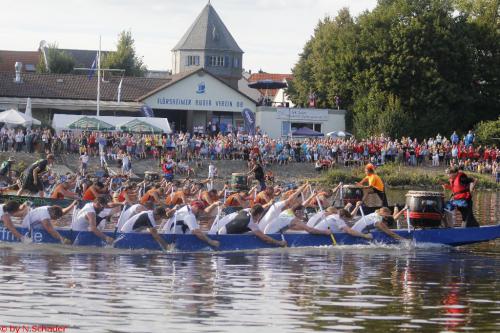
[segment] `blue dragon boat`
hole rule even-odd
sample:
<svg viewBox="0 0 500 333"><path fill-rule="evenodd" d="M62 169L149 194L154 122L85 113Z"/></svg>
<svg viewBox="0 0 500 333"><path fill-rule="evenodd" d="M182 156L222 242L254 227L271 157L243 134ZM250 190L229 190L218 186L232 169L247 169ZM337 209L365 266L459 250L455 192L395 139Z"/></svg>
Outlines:
<svg viewBox="0 0 500 333"><path fill-rule="evenodd" d="M417 243L427 243L451 246L458 246L490 241L500 238L500 225L492 225L473 228L447 228L414 230L409 232L405 230L392 230L399 235ZM253 250L265 248L275 248L276 246L265 243L255 236L250 234L234 235L211 235L210 237L219 241L220 245L217 249L209 247L206 243L200 240L195 235L187 235L161 234L162 238L171 245L171 250L175 252L239 251L244 250ZM133 250L149 250L158 251L162 250L158 244L149 233L122 233L104 232L115 239L113 248ZM277 240L285 239L290 247L302 247L335 246L332 237L323 235L315 235L304 233L288 233L269 235ZM398 244L398 241L381 232L372 232L373 240L370 241L343 233L334 233L335 245L341 245ZM57 231L63 236L71 240L74 246L109 247L91 232L76 232L65 228L61 228ZM42 243L55 244L60 242L42 230L32 231L31 238L34 243ZM0 227L0 242L20 242L4 227ZM25 228L17 228L21 234L28 234L29 230Z"/></svg>

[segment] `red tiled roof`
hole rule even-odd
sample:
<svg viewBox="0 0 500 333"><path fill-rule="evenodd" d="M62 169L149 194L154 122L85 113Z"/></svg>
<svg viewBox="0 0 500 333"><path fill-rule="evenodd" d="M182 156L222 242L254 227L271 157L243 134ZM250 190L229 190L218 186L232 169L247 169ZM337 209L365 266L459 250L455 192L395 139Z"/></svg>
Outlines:
<svg viewBox="0 0 500 333"><path fill-rule="evenodd" d="M87 75L62 74L48 74L26 73L22 73L22 83L15 83L14 78L15 74L11 72L0 72L0 96L5 97L26 97L39 98L96 100L96 96L97 78L95 74L90 81ZM121 97L121 101L135 101L140 97L170 81L170 79L142 78L143 77L124 77L122 86ZM112 77L101 83L101 100L106 101L112 101L117 99L118 87L120 81L120 77Z"/></svg>
<svg viewBox="0 0 500 333"><path fill-rule="evenodd" d="M293 74L284 74L262 73L255 73L250 75L248 82L251 83L264 80L281 81L288 80L292 80L293 78ZM260 93L264 96L266 95L270 97L274 97L278 93L278 89L258 89Z"/></svg>
<svg viewBox="0 0 500 333"><path fill-rule="evenodd" d="M25 66L28 64L36 66L39 61L40 53L37 51L18 51L0 50L0 71L4 71L15 72L14 66L16 62L21 62L23 65L23 71L25 71Z"/></svg>

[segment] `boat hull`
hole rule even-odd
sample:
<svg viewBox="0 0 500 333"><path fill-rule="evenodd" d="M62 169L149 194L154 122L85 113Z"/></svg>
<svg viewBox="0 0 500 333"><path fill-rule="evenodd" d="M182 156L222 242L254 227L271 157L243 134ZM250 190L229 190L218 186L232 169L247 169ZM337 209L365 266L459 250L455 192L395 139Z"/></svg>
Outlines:
<svg viewBox="0 0 500 333"><path fill-rule="evenodd" d="M476 228L460 228L416 230L409 233L405 230L394 230L399 235L419 243L427 243L457 246L490 241L500 238L500 226L484 226ZM240 235L210 235L211 238L220 241L220 247L216 250L225 251L254 250L264 248L275 248L276 246L265 243L255 236L250 234ZM149 233L139 233L115 234L111 232L105 232L109 236L115 238L113 248L137 250L162 250ZM299 233L275 234L269 236L277 240L285 239L290 247L305 247L328 246L334 245L330 236ZM193 235L168 235L162 234L161 236L168 244L175 244L172 249L179 252L203 252L215 250ZM343 233L334 234L336 245L398 244L398 241L380 232L373 232L373 241L370 241ZM91 232L77 232L66 229L57 229L61 234L72 241L74 246L82 246L105 247L105 243ZM52 243L56 244L60 242L42 230L35 230L32 234L33 243ZM0 242L19 242L5 227L0 227ZM28 234L28 230L24 228L17 228L21 234Z"/></svg>

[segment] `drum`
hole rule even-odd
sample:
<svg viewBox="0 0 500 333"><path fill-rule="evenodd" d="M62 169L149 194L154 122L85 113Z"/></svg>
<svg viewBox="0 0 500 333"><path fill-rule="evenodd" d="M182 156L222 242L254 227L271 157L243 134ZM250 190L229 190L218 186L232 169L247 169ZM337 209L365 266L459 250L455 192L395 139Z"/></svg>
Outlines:
<svg viewBox="0 0 500 333"><path fill-rule="evenodd" d="M145 173L145 179L146 181L155 182L159 180L160 178L159 173L155 172L147 171Z"/></svg>
<svg viewBox="0 0 500 333"><path fill-rule="evenodd" d="M362 201L364 194L364 190L362 186L352 185L343 185L342 190L343 195L342 197L344 206L350 203L354 206L358 201Z"/></svg>
<svg viewBox="0 0 500 333"><path fill-rule="evenodd" d="M231 188L234 190L248 190L248 177L246 174L242 173L233 173L231 177Z"/></svg>
<svg viewBox="0 0 500 333"><path fill-rule="evenodd" d="M409 208L407 212L404 213L406 218L409 211L410 222L413 227L428 228L435 228L440 227L444 211L444 195L440 192L418 191L409 191L406 195L406 204Z"/></svg>

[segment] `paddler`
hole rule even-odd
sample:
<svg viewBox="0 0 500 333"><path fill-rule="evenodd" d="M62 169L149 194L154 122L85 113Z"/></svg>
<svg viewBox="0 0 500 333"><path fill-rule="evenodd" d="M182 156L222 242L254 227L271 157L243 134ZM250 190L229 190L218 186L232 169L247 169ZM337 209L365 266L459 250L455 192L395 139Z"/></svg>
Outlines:
<svg viewBox="0 0 500 333"><path fill-rule="evenodd" d="M158 207L153 210L142 211L136 214L127 220L119 230L119 232L123 233L140 232L145 229L147 230L158 243L162 249L167 250L168 245L158 233L157 229L157 225L161 224L162 219L166 217L166 210L162 207Z"/></svg>
<svg viewBox="0 0 500 333"><path fill-rule="evenodd" d="M365 202L367 195L371 193L374 193L378 195L382 202L382 207L387 207L388 203L385 191L385 187L383 182L381 178L375 173L375 166L369 162L365 167L365 171L366 177L361 180L357 185L362 187L365 182L369 185L364 187L369 189L373 192L367 192L361 201Z"/></svg>
<svg viewBox="0 0 500 333"><path fill-rule="evenodd" d="M472 196L477 180L467 176L463 171L456 167L452 167L448 170L449 180L449 184L442 185L444 189L451 190L453 194L452 198L446 205L445 209L448 211L453 211L456 207L462 215L462 219L465 223L465 227L480 227L474 216Z"/></svg>
<svg viewBox="0 0 500 333"><path fill-rule="evenodd" d="M102 230L104 230L106 218L118 212L119 207L107 208L107 199L103 197L98 197L92 202L85 204L77 213L76 217L74 217L71 225L71 229L78 232L83 231L90 231L107 243L112 245L114 239L104 234Z"/></svg>
<svg viewBox="0 0 500 333"><path fill-rule="evenodd" d="M91 185L86 189L82 198L83 200L88 201L92 201L100 197L104 197L108 195L108 191L106 190L105 186L102 182L98 181Z"/></svg>
<svg viewBox="0 0 500 333"><path fill-rule="evenodd" d="M328 207L325 211L324 215L314 227L315 229L322 230L330 230L334 233L344 232L354 237L360 237L370 240L374 237L369 233L362 233L354 230L348 226L346 222L352 221L355 214L355 212L351 213L347 210L343 208L338 210L333 207ZM360 201L357 207L362 206Z"/></svg>
<svg viewBox="0 0 500 333"><path fill-rule="evenodd" d="M289 229L297 231L306 231L307 233L314 234L330 235L332 233L329 229L325 230L315 229L317 228L310 227L305 223L307 220L304 212L305 208L300 202L296 202L292 207L281 212L277 218L267 225L264 231L265 234L269 234L282 233Z"/></svg>
<svg viewBox="0 0 500 333"><path fill-rule="evenodd" d="M67 198L72 199L77 199L78 197L77 193L73 192L69 190L71 185L70 179L66 177L62 177L62 178L60 183L56 185L52 192L50 197L54 199L63 199Z"/></svg>
<svg viewBox="0 0 500 333"><path fill-rule="evenodd" d="M0 205L0 219L4 227L18 240L23 241L24 237L18 232L11 219L11 217L15 217L19 218L23 217L28 213L29 207L25 205L21 205L17 202L12 200Z"/></svg>
<svg viewBox="0 0 500 333"><path fill-rule="evenodd" d="M273 202L274 198L274 189L272 186L268 186L262 191L257 194L256 198L254 203L262 205L265 208L269 207Z"/></svg>
<svg viewBox="0 0 500 333"><path fill-rule="evenodd" d="M10 176L13 163L14 165L15 160L13 157L9 157L5 162L4 160L0 166L0 180L4 180L9 184L13 183L12 182Z"/></svg>
<svg viewBox="0 0 500 333"><path fill-rule="evenodd" d="M143 195L140 200L140 203L144 205L148 203L148 202L153 204L154 205L161 205L162 203L162 198L165 192L163 187L162 187L157 183Z"/></svg>
<svg viewBox="0 0 500 333"><path fill-rule="evenodd" d="M189 201L188 199L191 194L190 187L186 185L181 189L183 190L172 192L171 194L167 195L165 202L167 206L171 206L187 204Z"/></svg>
<svg viewBox="0 0 500 333"><path fill-rule="evenodd" d="M56 221L60 219L65 215L71 211L72 211L73 207L77 205L78 201L72 201L74 202L64 209L59 206L42 206L31 210L25 217L23 221L22 226L31 230L36 230L42 229L49 233L52 237L59 240L63 244L71 244L71 241L59 234L59 233L53 226L52 221Z"/></svg>
<svg viewBox="0 0 500 333"><path fill-rule="evenodd" d="M204 234L201 230L199 225L197 221L197 217L203 213L205 206L202 201L195 201L190 204L186 205L179 209L175 212L173 217L166 223L162 229L163 232L173 234L187 234L191 233L201 240L213 247L217 247L221 244L217 241L211 239Z"/></svg>
<svg viewBox="0 0 500 333"><path fill-rule="evenodd" d="M38 193L40 197L44 197L44 191L42 179L42 175L48 171L49 165L52 165L54 161L54 154L48 154L46 159L42 159L35 162L25 171L24 176L21 187L17 193L17 195L21 195L25 191L29 191L32 195Z"/></svg>
<svg viewBox="0 0 500 333"><path fill-rule="evenodd" d="M383 207L372 213L364 216L356 222L352 228L354 231L366 234L372 231L377 229L381 231L391 237L395 239L400 241L405 239L389 229L388 225L392 219L397 220L406 209L401 210L397 213L393 214L390 209L386 207Z"/></svg>
<svg viewBox="0 0 500 333"><path fill-rule="evenodd" d="M287 246L287 242L283 240L276 240L264 234L260 229L258 224L260 220L264 215L265 211L261 204L256 204L249 211L243 210L237 213L233 219L224 226L218 230L218 234L244 234L249 232L257 237L264 242L275 245L283 247Z"/></svg>

